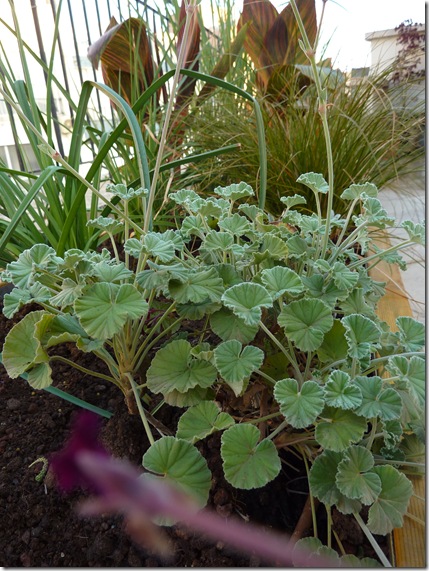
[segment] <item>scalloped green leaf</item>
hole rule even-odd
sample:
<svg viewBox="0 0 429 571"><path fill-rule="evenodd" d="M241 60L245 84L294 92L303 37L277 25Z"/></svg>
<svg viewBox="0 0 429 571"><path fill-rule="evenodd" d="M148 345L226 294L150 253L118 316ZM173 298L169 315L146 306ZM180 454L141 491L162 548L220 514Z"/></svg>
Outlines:
<svg viewBox="0 0 429 571"><path fill-rule="evenodd" d="M361 440L367 427L367 420L351 411L343 410L327 406L321 414L321 420L316 424L315 437L318 443L326 449L338 452L345 450L351 444Z"/></svg>
<svg viewBox="0 0 429 571"><path fill-rule="evenodd" d="M359 274L349 269L344 263L340 262L336 262L332 269L332 275L335 285L340 289L345 289L349 291L355 287L359 279Z"/></svg>
<svg viewBox="0 0 429 571"><path fill-rule="evenodd" d="M409 358L400 355L396 355L391 357L386 365L386 369L394 376L399 376L399 382L405 383L407 389L417 403L423 407L425 406L426 372L426 364L423 358L416 356Z"/></svg>
<svg viewBox="0 0 429 571"><path fill-rule="evenodd" d="M301 195L295 194L292 196L284 196L280 197L280 201L285 204L286 208L288 209L294 206L296 206L302 204L306 204L307 202L306 198Z"/></svg>
<svg viewBox="0 0 429 571"><path fill-rule="evenodd" d="M340 498L341 494L336 483L336 477L338 466L343 458L343 453L329 450L326 450L316 458L309 472L309 481L311 493L326 505L335 505Z"/></svg>
<svg viewBox="0 0 429 571"><path fill-rule="evenodd" d="M363 193L368 196L375 198L378 196L378 189L373 183L367 182L366 183L356 184L352 184L346 189L345 189L341 195L341 198L345 200L353 200L362 196Z"/></svg>
<svg viewBox="0 0 429 571"><path fill-rule="evenodd" d="M230 340L222 343L217 346L214 351L214 363L220 374L227 384L232 387L236 395L240 394L243 388L243 381L247 380L254 371L262 365L264 358L264 352L257 347L248 345L243 348L242 344L236 340Z"/></svg>
<svg viewBox="0 0 429 571"><path fill-rule="evenodd" d="M226 481L235 487L241 489L250 489L262 487L275 478L280 473L281 463L275 445L271 440L265 439L258 443L260 436L260 431L254 426L250 424L233 425L223 433L221 440L221 453Z"/></svg>
<svg viewBox="0 0 429 571"><path fill-rule="evenodd" d="M415 243L422 245L425 245L425 222L419 223L415 223L409 220L406 220L401 223L401 227L405 229L408 234L410 240L411 240Z"/></svg>
<svg viewBox="0 0 429 571"><path fill-rule="evenodd" d="M49 301L51 297L51 291L37 282L29 286L25 290L18 287L13 288L12 291L4 295L3 302L3 313L9 320L23 305L34 302L37 303Z"/></svg>
<svg viewBox="0 0 429 571"><path fill-rule="evenodd" d="M366 358L373 350L379 346L381 331L377 325L368 318L357 314L352 314L343 318L342 322L346 329L345 335L349 349L349 353L350 357L360 360Z"/></svg>
<svg viewBox="0 0 429 571"><path fill-rule="evenodd" d="M204 507L207 502L211 485L211 473L207 465L206 461L195 447L190 443L184 440L171 436L163 436L152 445L143 456L142 463L145 469L175 483L184 492L194 498L200 507Z"/></svg>
<svg viewBox="0 0 429 571"><path fill-rule="evenodd" d="M212 230L213 231L208 232L204 239L203 248L210 251L229 251L234 244L234 239L233 235L225 231L220 232Z"/></svg>
<svg viewBox="0 0 429 571"><path fill-rule="evenodd" d="M97 262L93 267L93 275L97 277L100 281L107 282L114 282L128 279L129 277L134 275L132 271L126 268L124 263L122 262L115 264L109 263L105 261Z"/></svg>
<svg viewBox="0 0 429 571"><path fill-rule="evenodd" d="M214 193L228 200L235 201L241 198L253 196L254 192L251 186L244 182L234 183L228 186L224 187L219 186L214 189Z"/></svg>
<svg viewBox="0 0 429 571"><path fill-rule="evenodd" d="M332 372L325 386L325 400L327 405L347 410L356 408L362 403L362 395L360 389L351 383L349 375L345 372L336 370Z"/></svg>
<svg viewBox="0 0 429 571"><path fill-rule="evenodd" d="M400 473L397 469L390 465L374 467L372 471L381 479L381 492L369 510L367 526L372 533L384 535L389 533L395 528L403 527L403 517L406 513L409 501L413 493L413 488L411 483L404 474Z"/></svg>
<svg viewBox="0 0 429 571"><path fill-rule="evenodd" d="M220 302L224 289L223 281L219 276L215 268L212 267L207 269L201 269L190 272L184 277L179 280L171 279L168 283L168 287L171 297L179 303L184 304L188 302L201 303L208 299L214 302Z"/></svg>
<svg viewBox="0 0 429 571"><path fill-rule="evenodd" d="M220 337L224 341L235 339L245 344L251 342L255 337L259 328L257 324L253 325L247 325L241 318L237 316L229 308L222 308L210 316L210 326L214 333Z"/></svg>
<svg viewBox="0 0 429 571"><path fill-rule="evenodd" d="M194 387L206 388L210 387L216 379L217 373L216 368L207 361L199 360L191 355L192 347L188 341L180 339L172 341L162 348L157 351L147 372L147 385L150 390L155 393L161 393L165 396L175 390L181 393L185 393Z"/></svg>
<svg viewBox="0 0 429 571"><path fill-rule="evenodd" d="M274 268L266 269L261 272L261 279L268 292L272 295L273 299L277 299L286 293L293 295L297 295L303 291L304 287L301 279L298 274L291 269L279 266L275 266Z"/></svg>
<svg viewBox="0 0 429 571"><path fill-rule="evenodd" d="M322 544L322 543L318 538L312 537L304 537L295 543L292 555L292 560L294 567L303 568L316 568L320 566L320 557L327 563L328 559L330 562L330 567L335 568L339 567L340 563L340 558L337 552L333 549Z"/></svg>
<svg viewBox="0 0 429 571"><path fill-rule="evenodd" d="M383 420L393 420L399 418L401 414L403 405L402 400L399 394L395 389L389 388L383 388L381 378L377 376L368 377L364 376L357 376L354 380L355 385L360 389L362 396L362 402L360 406L355 409L355 414L369 418L379 417Z"/></svg>
<svg viewBox="0 0 429 571"><path fill-rule="evenodd" d="M283 327L287 336L303 351L313 351L320 347L323 341L324 334L330 330L333 324L333 319L331 309L322 301L315 299L303 299L292 302L284 307L278 317L278 324Z"/></svg>
<svg viewBox="0 0 429 571"><path fill-rule="evenodd" d="M316 194L320 193L323 194L327 194L329 190L329 185L321 174L312 172L308 172L310 173L303 174L298 177L297 182L303 184L312 190Z"/></svg>
<svg viewBox="0 0 429 571"><path fill-rule="evenodd" d="M34 279L34 274L39 268L48 271L55 271L59 263L63 263L63 259L57 256L55 250L51 247L44 244L36 244L29 249L20 254L17 260L7 264L4 274L8 281L12 281L14 285L20 288L26 288L32 284Z"/></svg>
<svg viewBox="0 0 429 571"><path fill-rule="evenodd" d="M255 283L242 283L233 286L226 290L222 296L222 301L226 307L230 308L236 316L242 319L248 325L257 325L261 319L262 313L261 308L265 307L267 308L272 306L272 297L264 287Z"/></svg>
<svg viewBox="0 0 429 571"><path fill-rule="evenodd" d="M233 215L221 219L218 223L219 228L224 231L228 232L234 235L239 237L244 235L252 229L252 227L247 218L235 212Z"/></svg>
<svg viewBox="0 0 429 571"><path fill-rule="evenodd" d="M144 251L159 259L162 262L168 262L174 259L176 247L173 241L162 233L148 232L143 238L142 242Z"/></svg>
<svg viewBox="0 0 429 571"><path fill-rule="evenodd" d="M265 252L268 254L271 259L278 260L286 260L289 254L289 250L287 244L283 239L278 236L271 234L265 234L263 238L262 243L260 247L260 252L261 254Z"/></svg>
<svg viewBox="0 0 429 571"><path fill-rule="evenodd" d="M323 409L324 405L324 390L314 381L308 381L304 382L300 390L296 380L290 378L278 381L274 388L274 396L279 405L282 413L290 424L296 428L304 428L312 424Z"/></svg>
<svg viewBox="0 0 429 571"><path fill-rule="evenodd" d="M48 362L49 358L46 352L41 345L35 334L37 322L43 321L49 321L53 319L53 315L41 310L29 313L10 330L5 339L2 356L4 366L10 378L16 378L20 375L25 372L33 365Z"/></svg>
<svg viewBox="0 0 429 571"><path fill-rule="evenodd" d="M356 499L367 505L372 504L381 492L381 481L377 474L370 472L374 464L374 458L371 451L361 446L353 446L346 450L342 459L338 466L336 481L337 486L341 493L352 499Z"/></svg>
<svg viewBox="0 0 429 571"><path fill-rule="evenodd" d="M128 201L134 198L139 197L146 197L149 193L148 189L144 188L139 188L135 189L131 187L129 189L125 184L120 183L116 184L111 184L107 185L106 191L111 193L115 196L118 196L121 200Z"/></svg>
<svg viewBox="0 0 429 571"><path fill-rule="evenodd" d="M123 229L124 225L121 221L108 217L100 216L95 219L88 220L86 225L89 227L93 227L104 231L108 233L113 235L117 233Z"/></svg>
<svg viewBox="0 0 429 571"><path fill-rule="evenodd" d="M176 437L194 443L217 431L225 430L236 423L230 415L221 411L219 406L214 401L203 401L185 411L179 419Z"/></svg>
<svg viewBox="0 0 429 571"><path fill-rule="evenodd" d="M137 319L147 315L148 305L136 288L130 284L117 284L101 282L88 287L84 292L81 297L76 300L74 306L76 314L82 326L90 337L106 340L111 338L122 329L127 319Z"/></svg>
<svg viewBox="0 0 429 571"><path fill-rule="evenodd" d="M340 320L335 319L332 328L326 333L325 333L323 341L321 345L317 350L318 358L324 363L329 362L333 363L344 359L347 357L348 347L345 337L345 329Z"/></svg>
<svg viewBox="0 0 429 571"><path fill-rule="evenodd" d="M425 328L424 324L419 322L411 317L405 316L396 318L396 323L398 330L399 338L403 346L405 351L409 352L420 351L425 344Z"/></svg>

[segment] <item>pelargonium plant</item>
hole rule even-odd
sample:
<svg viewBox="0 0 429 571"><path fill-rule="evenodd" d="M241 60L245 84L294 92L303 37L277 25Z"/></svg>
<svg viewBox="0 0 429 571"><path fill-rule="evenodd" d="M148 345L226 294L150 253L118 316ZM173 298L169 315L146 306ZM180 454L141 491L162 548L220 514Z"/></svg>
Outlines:
<svg viewBox="0 0 429 571"><path fill-rule="evenodd" d="M39 390L52 384L51 363L57 359L75 364L54 352L55 347L67 341L105 362L111 374L90 373L116 384L124 393L131 411L137 404L151 444L142 461L147 471L171 480L206 505L212 476L195 443L216 431L222 431L221 458L226 480L237 489L261 488L280 474L282 449L297 450L308 467L310 493L328 507L353 515L371 533L384 534L401 525L413 487L399 467L415 465L413 458L423 445L422 424L425 398L424 325L409 317L398 317L396 333L376 315L377 302L384 294L385 284L372 280L370 271L380 260L405 265L398 252L409 244L424 242L424 224L402 223L409 239L383 250L372 246L372 236L393 223L378 200L376 187L370 183L350 185L341 195L350 205L346 217L332 216L328 226L320 212L305 216L293 208L305 200L299 195L283 198L284 213L274 221L259 208L245 202L254 192L246 182L217 188L213 196L202 198L190 189L170 194L181 215L177 228L136 234L124 241L124 260L120 259L114 236L126 227L126 222L102 217L92 222L111 235L113 255L107 250L86 253L75 249L60 257L47 245L37 244L9 264L1 277L16 286L4 299L4 314L11 318L24 303L36 302L42 309L28 313L6 336L2 361L12 379L26 372L30 386ZM162 431L155 419L161 396L164 403L183 409L175 437L166 433L156 441L149 424ZM329 187L321 175L309 172L298 179L314 192L317 203ZM110 189L125 204L141 193L118 186ZM370 507L366 524L359 514L363 506ZM234 409L233 416L220 407L220 393L224 408ZM353 215L358 204L362 212Z"/></svg>

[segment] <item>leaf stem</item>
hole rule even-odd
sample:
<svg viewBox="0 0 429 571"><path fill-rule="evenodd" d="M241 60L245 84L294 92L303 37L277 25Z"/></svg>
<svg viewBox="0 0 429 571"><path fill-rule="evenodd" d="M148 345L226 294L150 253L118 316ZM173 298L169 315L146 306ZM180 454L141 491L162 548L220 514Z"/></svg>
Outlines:
<svg viewBox="0 0 429 571"><path fill-rule="evenodd" d="M60 361L69 365L82 372L91 376L99 378L113 383L120 388L121 388L120 382L116 379L95 371L90 370L64 357L58 355L50 356L50 361Z"/></svg>
<svg viewBox="0 0 429 571"><path fill-rule="evenodd" d="M130 373L126 373L125 375L128 379L131 385L139 412L141 419L143 424L149 441L152 446L155 442L155 441L148 422L142 405L136 384Z"/></svg>
<svg viewBox="0 0 429 571"><path fill-rule="evenodd" d="M372 534L358 513L354 513L353 515L367 538L375 551L380 560L384 566L389 568L393 566L391 564L383 552Z"/></svg>
<svg viewBox="0 0 429 571"><path fill-rule="evenodd" d="M303 382L303 378L300 370L297 364L295 359L285 348L271 332L268 328L266 328L262 321L259 321L259 325L266 334L281 351L287 358L292 365L301 383Z"/></svg>

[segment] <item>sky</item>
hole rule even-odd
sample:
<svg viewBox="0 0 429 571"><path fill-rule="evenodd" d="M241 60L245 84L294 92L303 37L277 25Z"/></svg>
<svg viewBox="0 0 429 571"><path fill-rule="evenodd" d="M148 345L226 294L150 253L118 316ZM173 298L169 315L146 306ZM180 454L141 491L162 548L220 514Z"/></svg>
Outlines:
<svg viewBox="0 0 429 571"><path fill-rule="evenodd" d="M365 34L375 31L383 30L397 27L402 22L410 19L415 23L424 23L426 3L424 0L327 0L322 26L321 47L330 41L325 53L325 57L331 57L335 66L345 71L349 71L353 68L370 66L370 42L365 40ZM271 0L277 9L281 10L286 4L284 0ZM315 0L319 20L323 4L322 0Z"/></svg>

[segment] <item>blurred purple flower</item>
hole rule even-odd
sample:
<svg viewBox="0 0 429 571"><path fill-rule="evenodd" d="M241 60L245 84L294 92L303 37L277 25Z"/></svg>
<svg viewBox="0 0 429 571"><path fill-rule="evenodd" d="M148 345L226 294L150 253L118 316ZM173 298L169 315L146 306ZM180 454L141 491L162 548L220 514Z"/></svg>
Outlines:
<svg viewBox="0 0 429 571"><path fill-rule="evenodd" d="M95 414L88 411L80 413L74 425L72 434L63 450L53 455L50 461L50 465L57 479L58 485L63 491L67 492L80 487L94 490L95 481L91 478L82 470L77 461L78 454L82 452L88 452L97 454L106 457L110 456L106 450L98 440L101 427L101 418Z"/></svg>
<svg viewBox="0 0 429 571"><path fill-rule="evenodd" d="M54 456L51 462L51 466L62 489L67 491L79 486L90 487L96 492L96 496L84 502L79 510L82 515L93 515L110 513L121 514L125 516L129 532L137 542L157 551L160 555L167 556L173 552L168 539L159 526L155 525L152 520L154 517L169 518L179 522L198 533L203 534L217 541L223 541L232 547L248 553L254 553L276 565L292 565L318 567L332 567L332 560L319 556L313 556L309 565L309 552L294 548L294 544L287 537L273 532L267 533L254 525L242 523L233 519L227 521L206 509L201 512L190 498L165 479L142 474L138 469L127 462L111 457L97 440L99 429L99 419L92 414L86 412L81 414L76 423L74 431L64 450Z"/></svg>

